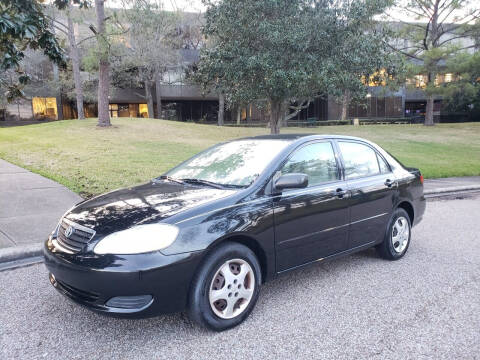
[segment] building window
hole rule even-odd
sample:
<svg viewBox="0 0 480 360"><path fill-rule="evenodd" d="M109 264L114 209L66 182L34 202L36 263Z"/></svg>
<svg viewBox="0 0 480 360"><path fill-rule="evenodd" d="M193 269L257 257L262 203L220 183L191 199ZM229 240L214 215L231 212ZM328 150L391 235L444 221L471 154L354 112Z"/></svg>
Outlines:
<svg viewBox="0 0 480 360"><path fill-rule="evenodd" d="M415 75L415 86L418 88L425 88L428 80L426 75L421 75Z"/></svg>
<svg viewBox="0 0 480 360"><path fill-rule="evenodd" d="M437 86L445 82L445 76L442 74L437 74L435 78L435 85Z"/></svg>
<svg viewBox="0 0 480 360"><path fill-rule="evenodd" d="M381 70L375 72L367 78L364 76L362 76L362 82L366 85L372 87L382 86L386 86L386 82L387 78L393 79L393 77L388 75L385 69L381 69Z"/></svg>
<svg viewBox="0 0 480 360"><path fill-rule="evenodd" d="M140 117L147 118L149 117L148 111L148 107L147 104L139 104L139 113Z"/></svg>
<svg viewBox="0 0 480 360"><path fill-rule="evenodd" d="M57 106L56 102L56 98L52 97L32 97L32 105L34 117L36 119L49 119L54 120L58 119Z"/></svg>
<svg viewBox="0 0 480 360"><path fill-rule="evenodd" d="M109 104L110 117L114 118L118 117L118 104Z"/></svg>
<svg viewBox="0 0 480 360"><path fill-rule="evenodd" d="M130 109L130 104L109 104L110 117L114 118L121 117L129 117L131 116Z"/></svg>
<svg viewBox="0 0 480 360"><path fill-rule="evenodd" d="M446 73L444 76L444 82L447 83L452 82L453 80L453 74L451 73Z"/></svg>
<svg viewBox="0 0 480 360"><path fill-rule="evenodd" d="M128 117L130 116L129 109L129 104L118 104L118 117Z"/></svg>

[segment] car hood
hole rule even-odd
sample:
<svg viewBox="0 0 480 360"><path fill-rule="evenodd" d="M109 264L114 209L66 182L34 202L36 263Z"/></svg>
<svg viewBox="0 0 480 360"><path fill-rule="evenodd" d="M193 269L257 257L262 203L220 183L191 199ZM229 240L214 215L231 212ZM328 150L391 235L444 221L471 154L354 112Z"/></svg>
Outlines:
<svg viewBox="0 0 480 360"><path fill-rule="evenodd" d="M126 229L134 225L159 221L191 208L231 195L238 190L228 189L218 189L207 187L176 183L177 182L163 181L155 181L135 187L118 190L95 197L79 204L66 214L65 218L79 224L93 229L99 234L106 234Z"/></svg>

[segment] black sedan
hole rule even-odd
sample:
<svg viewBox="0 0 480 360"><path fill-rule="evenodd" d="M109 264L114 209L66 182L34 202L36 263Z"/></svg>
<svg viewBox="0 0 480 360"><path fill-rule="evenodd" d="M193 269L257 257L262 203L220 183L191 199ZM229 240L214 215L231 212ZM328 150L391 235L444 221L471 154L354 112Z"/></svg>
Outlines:
<svg viewBox="0 0 480 360"><path fill-rule="evenodd" d="M420 221L424 212L423 177L418 169L407 168L378 146L363 139L339 136L299 135L278 135L247 138L219 144L204 151L148 183L104 194L80 203L66 213L45 244L45 262L50 272L50 282L60 292L76 302L103 313L137 317L187 310L193 320L214 330L223 330L241 323L251 312L258 298L261 284L281 274L311 264L332 259L375 246L383 258L393 260L402 258L409 247L412 226Z"/></svg>

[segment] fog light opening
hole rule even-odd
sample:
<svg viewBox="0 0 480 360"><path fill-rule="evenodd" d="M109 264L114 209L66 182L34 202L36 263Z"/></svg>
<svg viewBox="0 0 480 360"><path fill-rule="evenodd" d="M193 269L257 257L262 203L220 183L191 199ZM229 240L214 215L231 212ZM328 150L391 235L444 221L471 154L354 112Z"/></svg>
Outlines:
<svg viewBox="0 0 480 360"><path fill-rule="evenodd" d="M150 305L154 298L150 295L139 295L137 296L122 296L114 297L108 300L105 304L106 306L114 308L128 309L132 310L133 309L141 309Z"/></svg>

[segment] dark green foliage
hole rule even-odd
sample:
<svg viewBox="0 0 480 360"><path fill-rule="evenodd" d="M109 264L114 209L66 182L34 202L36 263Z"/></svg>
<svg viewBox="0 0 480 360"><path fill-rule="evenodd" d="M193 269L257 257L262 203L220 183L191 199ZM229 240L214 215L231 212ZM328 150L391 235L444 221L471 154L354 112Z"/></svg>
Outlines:
<svg viewBox="0 0 480 360"><path fill-rule="evenodd" d="M331 82L333 86L329 87L329 94L339 98L348 92L351 101L364 101L368 88L368 84L375 85L380 85L395 89L404 78L404 65L401 58L387 45L391 37L391 31L380 22L375 21L374 17L382 13L391 3L391 1L361 0L344 3L338 11L341 15L336 24L337 39L335 49L335 56L332 63Z"/></svg>
<svg viewBox="0 0 480 360"><path fill-rule="evenodd" d="M385 42L387 34L373 26L373 16L380 13L390 4L390 0L361 0L354 2L339 2L331 0L225 0L221 1L203 0L207 7L204 31L209 46L202 49L200 62L193 78L206 88L224 93L228 104L244 104L257 101L266 103L270 111L272 132L278 132L278 127L290 102L299 102L326 94L341 95L346 88L355 93L365 90L361 75L369 75L383 68L395 69L394 62L388 58Z"/></svg>
<svg viewBox="0 0 480 360"><path fill-rule="evenodd" d="M0 74L0 86L6 90L6 96L9 101L23 95L22 90L22 86L28 82L28 75L21 70L21 62L24 57L24 51L28 48L35 50L40 49L54 62L63 67L65 66L65 54L51 30L49 21L43 11L43 6L40 1L32 0L0 0L0 70L2 73L11 70L16 77L16 81L11 81L7 84L4 79ZM69 0L55 0L55 5L61 8L65 7ZM76 0L72 0L76 3L82 6L86 6L86 1Z"/></svg>
<svg viewBox="0 0 480 360"><path fill-rule="evenodd" d="M447 66L454 75L455 81L442 84L440 91L444 95L445 101L445 110L450 113L463 114L468 115L468 120L480 121L480 52L474 53L461 53L447 62Z"/></svg>

